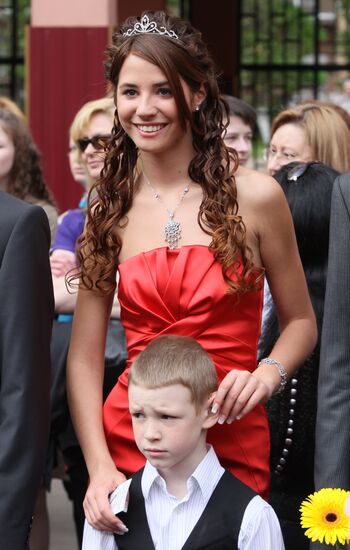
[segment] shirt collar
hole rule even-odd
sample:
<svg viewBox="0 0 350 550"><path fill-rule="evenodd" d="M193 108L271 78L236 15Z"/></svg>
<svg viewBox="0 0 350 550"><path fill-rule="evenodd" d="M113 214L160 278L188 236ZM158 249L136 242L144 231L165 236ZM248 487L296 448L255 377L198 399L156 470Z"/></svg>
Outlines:
<svg viewBox="0 0 350 550"><path fill-rule="evenodd" d="M208 445L208 451L203 459L190 477L187 483L191 480L195 480L206 502L208 501L212 493L225 470L220 464L212 446ZM155 482L166 485L163 479L159 474L156 468L146 461L141 483L143 496L147 501L151 488Z"/></svg>

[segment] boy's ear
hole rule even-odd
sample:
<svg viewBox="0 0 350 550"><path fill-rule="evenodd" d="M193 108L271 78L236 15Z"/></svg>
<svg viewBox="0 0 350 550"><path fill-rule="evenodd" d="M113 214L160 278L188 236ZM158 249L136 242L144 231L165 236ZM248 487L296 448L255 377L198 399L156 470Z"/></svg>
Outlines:
<svg viewBox="0 0 350 550"><path fill-rule="evenodd" d="M203 429L207 429L215 425L217 422L219 414L219 410L215 413L212 412L212 406L215 399L216 393L217 392L213 392L209 397L207 401L205 413L205 417L203 425Z"/></svg>

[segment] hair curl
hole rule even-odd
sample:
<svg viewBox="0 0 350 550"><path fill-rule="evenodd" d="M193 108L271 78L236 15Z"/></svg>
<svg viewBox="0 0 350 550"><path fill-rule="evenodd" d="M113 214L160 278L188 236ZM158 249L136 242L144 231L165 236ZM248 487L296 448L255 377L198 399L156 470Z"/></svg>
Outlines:
<svg viewBox="0 0 350 550"><path fill-rule="evenodd" d="M126 58L132 53L158 66L167 78L177 106L180 122L185 127L189 123L192 130L195 155L190 163L188 171L189 177L202 187L203 197L198 216L198 222L203 231L212 237L210 248L221 265L224 278L230 291L239 293L258 288L260 283L256 268L252 261L252 254L246 243L246 228L238 211L237 192L234 174L238 166L238 159L235 151L225 147L222 137L228 122L228 105L220 98L215 67L201 36L189 23L159 11L155 12L147 11L141 17L146 15L159 26L163 26L176 32L179 40L152 34L136 34L130 37L123 36L126 30L133 27L140 18L130 17L113 36L113 44L107 49L106 73L115 95L118 84L119 73ZM122 244L121 238L112 231L126 221L127 214L132 205L137 176L138 149L117 120L117 114L102 176L90 192L91 201L88 211L86 229L79 243L77 253L80 263L80 271L78 275L82 287L110 294L115 288L115 268ZM198 112L191 113L185 98L180 77L194 93L204 86L206 94ZM242 270L239 269L238 259L242 259Z"/></svg>
<svg viewBox="0 0 350 550"><path fill-rule="evenodd" d="M0 125L3 130L9 137L13 143L14 147L14 158L8 179L7 192L27 202L31 202L37 199L48 203L54 206L54 200L45 182L42 171L41 164L41 156L35 144L32 139L30 132L26 123L12 112L6 108L0 108Z"/></svg>

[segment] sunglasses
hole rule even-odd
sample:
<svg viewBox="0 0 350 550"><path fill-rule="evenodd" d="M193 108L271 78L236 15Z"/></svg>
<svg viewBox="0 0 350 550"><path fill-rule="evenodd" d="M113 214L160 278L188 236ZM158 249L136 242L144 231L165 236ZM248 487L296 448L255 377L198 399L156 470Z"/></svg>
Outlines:
<svg viewBox="0 0 350 550"><path fill-rule="evenodd" d="M311 165L318 164L318 161L314 161L310 162L304 163L299 163L294 166L288 171L287 176L287 180L296 182L300 177L304 175L307 170Z"/></svg>
<svg viewBox="0 0 350 550"><path fill-rule="evenodd" d="M95 135L90 138L82 138L76 141L81 152L84 152L90 143L92 145L94 149L99 150L106 149L108 143L111 137L111 135Z"/></svg>

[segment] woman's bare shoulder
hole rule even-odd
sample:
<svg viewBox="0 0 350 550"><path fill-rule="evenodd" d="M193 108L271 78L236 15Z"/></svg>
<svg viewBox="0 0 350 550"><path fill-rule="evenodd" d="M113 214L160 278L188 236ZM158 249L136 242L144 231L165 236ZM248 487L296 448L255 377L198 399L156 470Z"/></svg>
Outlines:
<svg viewBox="0 0 350 550"><path fill-rule="evenodd" d="M284 194L280 186L275 179L268 175L261 172L243 167L240 167L235 176L238 195L238 203L242 206L247 202L251 207L258 207L265 206L270 203L275 204L284 199Z"/></svg>

